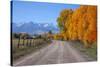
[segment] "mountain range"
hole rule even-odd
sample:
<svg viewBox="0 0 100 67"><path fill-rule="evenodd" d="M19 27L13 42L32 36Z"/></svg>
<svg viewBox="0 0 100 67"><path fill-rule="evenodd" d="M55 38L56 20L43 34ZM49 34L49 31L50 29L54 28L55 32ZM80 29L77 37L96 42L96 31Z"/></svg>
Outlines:
<svg viewBox="0 0 100 67"><path fill-rule="evenodd" d="M54 33L60 32L59 31L59 27L58 29L57 25L52 24L48 23L36 23L32 22L28 22L26 23L21 23L23 24L16 23L12 23L12 32L15 33L25 32L31 34L39 34L47 32L51 31L50 30Z"/></svg>

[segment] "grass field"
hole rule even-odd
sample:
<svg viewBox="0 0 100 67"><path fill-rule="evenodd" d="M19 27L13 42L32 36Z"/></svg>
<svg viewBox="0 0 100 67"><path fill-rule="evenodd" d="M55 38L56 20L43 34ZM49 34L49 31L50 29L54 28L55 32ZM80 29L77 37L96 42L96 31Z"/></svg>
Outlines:
<svg viewBox="0 0 100 67"><path fill-rule="evenodd" d="M30 39L32 40L28 39L24 40L24 45L23 43L23 39L20 40L20 47L19 48L17 47L18 43L18 39L13 39L12 42L12 47L13 51L12 49L13 60L15 60L25 55L35 51L41 48L46 46L47 44L51 42L50 40L38 39ZM30 45L30 40L31 42L31 46L30 46L27 45L27 41L29 41L29 45Z"/></svg>
<svg viewBox="0 0 100 67"><path fill-rule="evenodd" d="M88 55L88 56L94 60L97 60L97 42L93 43L91 48L85 48L83 44L84 43L78 42L73 42L73 45L71 46L73 46L78 49L78 50L84 54Z"/></svg>

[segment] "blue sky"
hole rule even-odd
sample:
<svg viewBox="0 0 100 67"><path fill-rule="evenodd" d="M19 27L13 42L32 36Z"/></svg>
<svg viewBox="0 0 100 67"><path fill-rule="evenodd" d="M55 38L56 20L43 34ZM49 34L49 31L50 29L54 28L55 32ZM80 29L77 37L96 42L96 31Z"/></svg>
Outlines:
<svg viewBox="0 0 100 67"><path fill-rule="evenodd" d="M51 3L36 2L32 2L18 1L13 1L13 13L12 18L13 16L13 22L16 23L30 22L31 21L38 23L51 23L56 24L56 20L59 15L59 12L60 14L61 10L66 9L75 9L79 7L79 5L65 4Z"/></svg>

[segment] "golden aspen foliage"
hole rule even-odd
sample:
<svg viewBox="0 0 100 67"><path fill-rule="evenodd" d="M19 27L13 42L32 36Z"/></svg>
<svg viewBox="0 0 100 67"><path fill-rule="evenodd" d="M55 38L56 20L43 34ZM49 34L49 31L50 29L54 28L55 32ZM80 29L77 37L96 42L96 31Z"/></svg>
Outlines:
<svg viewBox="0 0 100 67"><path fill-rule="evenodd" d="M87 10L85 16L86 22L88 25L86 28L84 35L84 40L86 44L88 43L90 44L86 47L90 47L91 45L91 43L95 42L97 38L97 25L96 27L97 23L97 7L93 6L89 7L88 5Z"/></svg>
<svg viewBox="0 0 100 67"><path fill-rule="evenodd" d="M74 26L75 28L74 27L73 30L72 29L73 34L71 35L75 36L75 34L76 31L78 33L76 33L77 35L76 36L78 36L78 39L84 42L84 44L86 47L90 47L92 45L90 44L96 41L97 34L96 36L97 32L96 26L97 20L96 22L97 18L97 13L96 15L97 10L96 6L80 6L79 8L74 11L73 15L71 21L72 19L72 24L74 24ZM73 31L74 30L76 29L74 28L78 29L75 31L74 32Z"/></svg>
<svg viewBox="0 0 100 67"><path fill-rule="evenodd" d="M65 30L66 29L65 26L66 21L67 21L71 18L69 18L72 13L73 13L72 9L65 9L60 12L60 16L57 18L58 26L59 26L61 30Z"/></svg>
<svg viewBox="0 0 100 67"><path fill-rule="evenodd" d="M85 5L81 6L73 11L74 10L69 9L71 10L66 9L61 11L63 12L60 13L60 15L57 20L58 22L58 26L60 23L60 26L64 29L59 29L62 30L60 34L61 34L64 40L79 40L83 42L85 47L91 47L91 44L95 42L97 38L97 25L96 27L97 23L97 7L95 6L88 6Z"/></svg>

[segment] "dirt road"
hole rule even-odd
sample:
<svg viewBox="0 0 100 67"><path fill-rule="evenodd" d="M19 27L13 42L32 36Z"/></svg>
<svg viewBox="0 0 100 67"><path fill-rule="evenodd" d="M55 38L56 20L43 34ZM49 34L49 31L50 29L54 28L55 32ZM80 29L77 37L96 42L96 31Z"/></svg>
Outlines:
<svg viewBox="0 0 100 67"><path fill-rule="evenodd" d="M83 57L83 55L81 55L79 51L78 51L73 47L71 46L69 42L61 41L53 41L52 43L44 48L41 49L37 51L36 52L22 58L16 61L15 61L13 65L16 66L31 65L38 65L47 64L51 64L66 63L81 62L87 61L86 58Z"/></svg>

